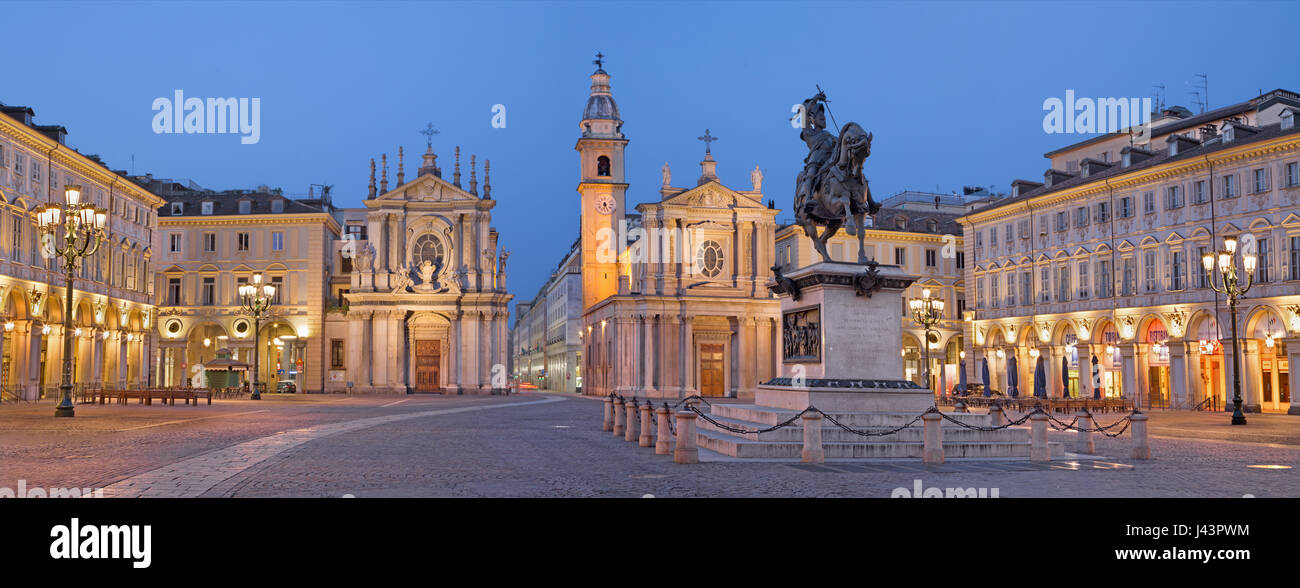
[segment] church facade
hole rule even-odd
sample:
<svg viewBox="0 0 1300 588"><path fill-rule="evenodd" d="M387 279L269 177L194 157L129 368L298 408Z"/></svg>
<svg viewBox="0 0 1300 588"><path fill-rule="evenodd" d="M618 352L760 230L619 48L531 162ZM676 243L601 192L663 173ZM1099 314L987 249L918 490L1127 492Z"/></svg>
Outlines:
<svg viewBox="0 0 1300 588"><path fill-rule="evenodd" d="M364 228L341 242L339 255L351 260L350 284L345 293L346 309L327 318L326 334L331 346L327 391L367 393L499 393L506 390L508 304L512 296L506 292L506 251L498 252L498 233L491 225L491 211L496 204L490 193L489 162L485 162L481 195L472 159L468 189L461 186L458 150L452 181L445 180L430 146L416 177L407 183L399 162L396 188L388 189L386 163L378 191L375 186L373 161L369 195L364 210L353 214Z"/></svg>
<svg viewBox="0 0 1300 588"><path fill-rule="evenodd" d="M720 183L710 148L701 164L701 176L688 187L674 187L666 163L658 200L637 204L634 211L625 208L626 192L623 124L610 89L610 75L597 65L576 148L580 156L580 240L583 293L582 318L584 394L676 398L697 394L718 397L752 398L758 384L778 375L779 303L764 286L773 265L777 209L762 204L762 172L754 170L751 190L735 190Z"/></svg>

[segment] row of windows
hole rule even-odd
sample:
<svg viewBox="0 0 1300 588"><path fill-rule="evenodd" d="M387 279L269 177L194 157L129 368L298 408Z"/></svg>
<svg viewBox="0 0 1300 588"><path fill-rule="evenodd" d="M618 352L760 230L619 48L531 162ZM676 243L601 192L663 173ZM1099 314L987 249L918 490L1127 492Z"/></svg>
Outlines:
<svg viewBox="0 0 1300 588"><path fill-rule="evenodd" d="M1036 302L1045 303L1087 299L1094 295L1098 298L1114 297L1115 278L1109 258L1092 262L1085 260L1053 265L1040 265L1037 269L1039 281L1037 291L1033 290L1034 269L1007 269L977 278L975 291L977 308L997 308L1001 306L1031 305ZM1119 294L1123 296L1209 287L1209 275L1199 261L1208 250L1203 246L1197 248L1195 257L1191 259L1183 249L1167 250L1163 256L1154 248L1141 251L1138 256L1126 255L1119 262ZM1273 281L1274 260L1273 249L1269 238L1257 238L1256 243L1258 260L1254 283L1266 283ZM1289 237L1290 250L1284 266L1287 280L1300 280L1300 236ZM1090 280L1090 266L1097 268ZM1137 266L1139 258L1142 266L1140 273Z"/></svg>
<svg viewBox="0 0 1300 588"><path fill-rule="evenodd" d="M91 182L69 172L53 171L49 189L42 189L41 184L45 181L46 175L42 164L33 157L30 163L30 168L25 168L27 156L0 143L0 182L4 181L8 175L8 185L21 193L27 193L43 200L50 199L61 200L55 192L60 186L75 185L82 185L86 200L99 207L108 208L110 215L147 226L153 221L153 211L147 207L135 203L125 198L115 198L111 205L105 205L107 198L103 189L90 187ZM12 174L5 174L8 169Z"/></svg>
<svg viewBox="0 0 1300 588"><path fill-rule="evenodd" d="M213 253L217 251L218 238L216 232L205 232L200 235L202 251L206 253ZM238 232L234 234L235 251L240 252L251 251L251 232ZM168 234L168 252L173 253L182 253L184 243L184 233L174 232ZM284 250L284 231L271 231L271 251L280 251Z"/></svg>
<svg viewBox="0 0 1300 588"><path fill-rule="evenodd" d="M1054 229L1058 232L1089 226L1090 222L1104 223L1110 220L1110 202L1099 202L1091 206L1077 206L1072 214L1068 211L1056 211L1054 218ZM1164 210L1174 210L1184 207L1189 196L1192 204L1204 204L1209 202L1211 187L1207 180L1196 180L1186 186L1174 185L1165 187L1160 197ZM1271 173L1269 167L1254 168L1248 172L1250 193L1262 193L1271 190ZM1234 198L1242 195L1237 174L1229 174L1221 177L1215 188L1220 199ZM1300 187L1300 162L1289 162L1282 166L1282 188ZM1130 218L1136 215L1135 197L1130 195L1120 197L1117 204L1117 218ZM1147 191L1140 194L1143 214L1153 214L1157 212L1157 192ZM987 230L990 245L997 246L999 227L992 227ZM1021 220L1019 235L1022 239L1029 239L1029 221ZM1007 244L1011 242L1013 233L1012 223L1002 226ZM975 231L976 247L983 247L984 231ZM1040 232L1047 233L1045 225Z"/></svg>
<svg viewBox="0 0 1300 588"><path fill-rule="evenodd" d="M182 277L168 277L165 304L169 306L179 306L191 303L207 306L211 306L219 304L239 304L239 288L250 283L250 278L246 276L240 276L236 278L235 287L231 292L230 299L224 302L219 302L216 286L218 279L214 276L205 276L200 279L197 296L185 297L182 288ZM269 283L276 288L272 304L281 304L285 298L284 293L284 276L271 276Z"/></svg>

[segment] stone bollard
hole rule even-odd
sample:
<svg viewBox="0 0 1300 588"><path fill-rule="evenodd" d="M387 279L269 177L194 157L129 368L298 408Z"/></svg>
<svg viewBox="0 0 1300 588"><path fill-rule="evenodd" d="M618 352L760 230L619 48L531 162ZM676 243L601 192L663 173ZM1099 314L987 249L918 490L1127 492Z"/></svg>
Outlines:
<svg viewBox="0 0 1300 588"><path fill-rule="evenodd" d="M602 432L609 432L613 430L613 398L606 396L603 402L604 406L602 426Z"/></svg>
<svg viewBox="0 0 1300 588"><path fill-rule="evenodd" d="M626 409L626 423L624 440L631 442L638 442L638 431L637 427L638 417L637 413L638 407L635 397Z"/></svg>
<svg viewBox="0 0 1300 588"><path fill-rule="evenodd" d="M1095 454L1095 443L1091 432L1086 430L1089 426L1090 421L1095 427L1095 420L1089 412L1085 409L1080 409L1076 415L1079 429L1076 439L1075 448L1075 453L1082 454Z"/></svg>
<svg viewBox="0 0 1300 588"><path fill-rule="evenodd" d="M625 416L624 403L621 398L614 398L613 403L614 421L612 431L613 435L618 436L624 435L625 423Z"/></svg>
<svg viewBox="0 0 1300 588"><path fill-rule="evenodd" d="M1000 405L995 402L990 405L989 410L989 414L991 418L992 426L996 427L1005 425L1007 422L1004 411Z"/></svg>
<svg viewBox="0 0 1300 588"><path fill-rule="evenodd" d="M1030 461L1037 462L1045 462L1051 460L1050 448L1047 439L1047 428L1048 416L1041 412L1036 412L1030 416L1031 428L1031 438Z"/></svg>
<svg viewBox="0 0 1300 588"><path fill-rule="evenodd" d="M942 431L942 416L936 412L927 412L922 417L924 428L923 463L940 464L944 463L944 452L942 442L943 438Z"/></svg>
<svg viewBox="0 0 1300 588"><path fill-rule="evenodd" d="M1133 441L1132 459L1151 460L1151 456L1147 432L1147 425L1148 417L1135 409L1130 418L1131 433Z"/></svg>
<svg viewBox="0 0 1300 588"><path fill-rule="evenodd" d="M666 406L656 409L657 423L657 440L655 446L655 451L657 455L669 455L672 451L672 444L673 442L670 423L669 409Z"/></svg>
<svg viewBox="0 0 1300 588"><path fill-rule="evenodd" d="M959 397L954 403L954 413L968 413L969 411L967 406L963 399Z"/></svg>
<svg viewBox="0 0 1300 588"><path fill-rule="evenodd" d="M674 454L674 462L680 464L694 464L699 462L696 435L696 414L688 410L684 410L677 413L677 420L678 432Z"/></svg>
<svg viewBox="0 0 1300 588"><path fill-rule="evenodd" d="M650 447L654 446L655 441L652 428L652 410L651 403L648 401L640 407L640 420L641 434L639 440L639 447Z"/></svg>
<svg viewBox="0 0 1300 588"><path fill-rule="evenodd" d="M803 445L801 457L803 463L822 463L826 460L822 440L822 415L818 412L809 412L802 415L803 427Z"/></svg>

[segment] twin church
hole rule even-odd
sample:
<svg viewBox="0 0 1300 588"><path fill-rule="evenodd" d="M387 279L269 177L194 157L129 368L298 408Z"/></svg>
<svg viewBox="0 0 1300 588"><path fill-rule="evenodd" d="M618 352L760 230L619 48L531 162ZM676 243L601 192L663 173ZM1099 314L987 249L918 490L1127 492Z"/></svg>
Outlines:
<svg viewBox="0 0 1300 588"><path fill-rule="evenodd" d="M666 163L662 182L657 199L628 207L625 152L629 140L622 132L623 122L611 90L610 77L598 61L576 145L580 160L579 196L580 236L569 258L577 272L558 272L532 303L520 303L511 340L515 376L541 368L546 389L581 391L585 394L675 398L693 395L751 398L758 384L778 375L779 303L764 286L775 258L776 209L763 202L761 170L753 170L750 190L734 190L719 181L706 130L706 151L698 178L676 184ZM547 295L558 288L560 296Z"/></svg>

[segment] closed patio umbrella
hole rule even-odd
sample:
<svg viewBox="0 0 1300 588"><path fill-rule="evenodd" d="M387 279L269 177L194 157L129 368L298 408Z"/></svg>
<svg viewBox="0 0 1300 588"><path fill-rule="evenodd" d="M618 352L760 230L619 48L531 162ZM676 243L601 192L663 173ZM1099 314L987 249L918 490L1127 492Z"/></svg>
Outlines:
<svg viewBox="0 0 1300 588"><path fill-rule="evenodd" d="M1008 358L1007 367L1008 394L1013 397L1018 397L1018 362L1014 354Z"/></svg>
<svg viewBox="0 0 1300 588"><path fill-rule="evenodd" d="M1091 363L1093 387L1093 398L1098 399L1102 398L1101 389L1099 362L1098 357L1094 354L1091 358Z"/></svg>
<svg viewBox="0 0 1300 588"><path fill-rule="evenodd" d="M965 369L965 363L962 359L959 364L959 385L958 390L960 394L965 395L967 392L967 384L968 378Z"/></svg>
<svg viewBox="0 0 1300 588"><path fill-rule="evenodd" d="M1063 398L1070 398L1069 383L1069 362L1068 357L1062 355L1061 376L1063 386L1062 395Z"/></svg>
<svg viewBox="0 0 1300 588"><path fill-rule="evenodd" d="M1044 358L1040 355L1037 360L1034 375L1034 397L1047 398L1046 387L1047 383L1045 369L1045 363Z"/></svg>
<svg viewBox="0 0 1300 588"><path fill-rule="evenodd" d="M987 396L991 395L990 384L990 375L987 358L983 358L982 363L981 374L984 391L984 395Z"/></svg>

